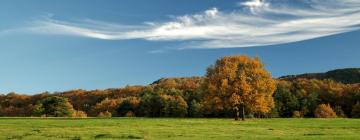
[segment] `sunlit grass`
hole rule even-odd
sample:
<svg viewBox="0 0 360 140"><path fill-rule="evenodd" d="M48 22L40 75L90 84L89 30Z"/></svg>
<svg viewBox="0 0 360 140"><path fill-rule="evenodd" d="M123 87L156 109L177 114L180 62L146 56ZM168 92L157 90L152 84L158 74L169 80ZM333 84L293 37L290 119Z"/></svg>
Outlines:
<svg viewBox="0 0 360 140"><path fill-rule="evenodd" d="M91 118L82 119L62 118L0 118L0 139L53 139L71 139L75 140L82 139L162 139L192 139L196 140L201 139L291 139L360 139L360 119L260 119L248 120L244 122L238 121L231 119L190 119L156 118L113 118L109 119Z"/></svg>

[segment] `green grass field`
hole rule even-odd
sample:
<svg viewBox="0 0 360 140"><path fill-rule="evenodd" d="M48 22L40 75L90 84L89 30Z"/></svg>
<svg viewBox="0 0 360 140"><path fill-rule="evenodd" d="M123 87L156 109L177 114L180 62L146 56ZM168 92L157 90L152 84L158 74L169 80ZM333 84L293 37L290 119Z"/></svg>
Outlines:
<svg viewBox="0 0 360 140"><path fill-rule="evenodd" d="M46 140L53 139L71 139L75 140L82 139L150 139L157 140L162 139L166 140L171 139L192 139L196 140L207 139L227 139L231 140L236 139L328 139L360 139L360 119L264 119L248 120L244 122L238 121L234 121L231 119L182 119L160 118L113 118L109 119L91 118L82 119L60 118L0 118L0 139L42 139Z"/></svg>

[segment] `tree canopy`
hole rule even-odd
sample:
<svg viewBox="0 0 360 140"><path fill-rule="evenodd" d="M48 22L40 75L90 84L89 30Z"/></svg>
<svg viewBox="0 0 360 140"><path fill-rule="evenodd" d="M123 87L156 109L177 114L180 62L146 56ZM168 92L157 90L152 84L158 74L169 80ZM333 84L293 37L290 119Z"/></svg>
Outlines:
<svg viewBox="0 0 360 140"><path fill-rule="evenodd" d="M70 103L67 98L56 96L51 96L53 97L49 97L42 100L35 106L34 112L39 115L44 115L50 117L68 117L72 116L73 112L74 112L73 107Z"/></svg>
<svg viewBox="0 0 360 140"><path fill-rule="evenodd" d="M215 105L221 105L220 109L221 108L232 108L236 114L235 117L236 121L238 118L239 110L242 109L242 119L244 119L245 109L249 112L256 113L266 113L270 111L273 106L273 101L272 94L274 93L276 86L275 82L268 71L265 70L263 65L258 58L252 58L245 56L226 56L216 61L215 65L211 66L207 69L207 72L204 85L205 91L205 102L209 104L210 106Z"/></svg>

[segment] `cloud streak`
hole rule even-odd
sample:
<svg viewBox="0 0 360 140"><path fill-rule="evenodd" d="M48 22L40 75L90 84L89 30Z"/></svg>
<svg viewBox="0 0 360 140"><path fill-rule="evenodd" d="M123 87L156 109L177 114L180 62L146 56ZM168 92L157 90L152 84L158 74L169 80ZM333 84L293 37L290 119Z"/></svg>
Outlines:
<svg viewBox="0 0 360 140"><path fill-rule="evenodd" d="M152 41L182 41L186 42L184 48L225 48L246 47L270 45L288 43L317 38L356 30L360 27L360 0L301 0L296 3L292 0L250 0L237 3L238 8L230 12L221 11L217 8L211 8L201 13L180 16L173 18L166 22L147 22L136 26L130 25L125 25L89 20L78 22L71 22L56 20L49 18L41 20L35 22L33 26L27 29L32 32L48 34L65 35L85 37L107 40L118 40L141 39Z"/></svg>

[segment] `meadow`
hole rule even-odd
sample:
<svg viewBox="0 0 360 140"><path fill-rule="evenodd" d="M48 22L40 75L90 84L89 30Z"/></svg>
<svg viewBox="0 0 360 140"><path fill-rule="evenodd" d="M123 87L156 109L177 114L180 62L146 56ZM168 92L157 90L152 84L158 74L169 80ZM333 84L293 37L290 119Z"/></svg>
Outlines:
<svg viewBox="0 0 360 140"><path fill-rule="evenodd" d="M17 139L30 140L34 139L38 140L65 139L77 140L84 139L151 139L149 140L188 139L198 140L205 139L222 139L226 140L241 139L325 139L329 140L334 139L360 139L360 119L291 119L293 118L286 119L282 118L276 119L250 119L246 121L235 121L232 119L191 119L187 118L182 119L176 118L86 118L82 119L68 118L0 118L0 139Z"/></svg>

